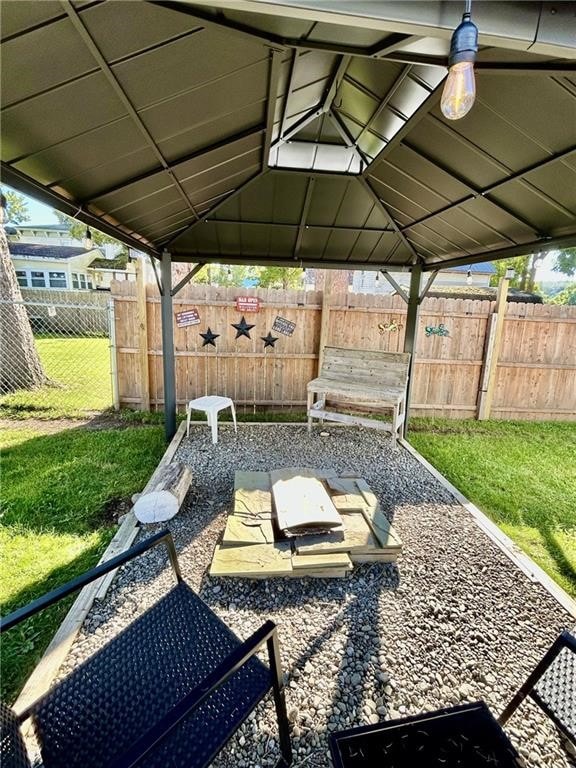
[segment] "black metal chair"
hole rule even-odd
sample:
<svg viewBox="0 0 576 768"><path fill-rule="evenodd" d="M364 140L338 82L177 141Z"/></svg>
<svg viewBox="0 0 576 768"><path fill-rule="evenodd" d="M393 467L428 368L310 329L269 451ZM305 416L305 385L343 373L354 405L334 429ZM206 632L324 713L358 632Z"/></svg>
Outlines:
<svg viewBox="0 0 576 768"><path fill-rule="evenodd" d="M182 579L172 538L165 530L3 619L2 632L162 542L167 545L177 584L151 608L17 717L5 704L1 708L0 762L4 768L26 768L30 765L22 744L19 725L31 716L45 768L128 768L135 765L150 768L197 768L208 766L248 715L270 690L273 694L279 727L280 757L276 766L289 766L292 760L276 626L269 620L247 640L242 643ZM269 668L254 654L266 643L268 651Z"/></svg>
<svg viewBox="0 0 576 768"><path fill-rule="evenodd" d="M556 640L499 717L500 724L504 724L521 704L528 695L532 698L555 724L564 736L576 744L576 637L565 630Z"/></svg>

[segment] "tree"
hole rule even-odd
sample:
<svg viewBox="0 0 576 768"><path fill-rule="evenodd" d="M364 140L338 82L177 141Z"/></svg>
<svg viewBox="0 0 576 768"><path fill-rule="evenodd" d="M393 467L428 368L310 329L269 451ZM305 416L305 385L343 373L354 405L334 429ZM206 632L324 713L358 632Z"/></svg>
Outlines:
<svg viewBox="0 0 576 768"><path fill-rule="evenodd" d="M552 268L554 271L559 272L568 276L572 276L576 274L576 247L571 248L567 248L555 253L555 262Z"/></svg>
<svg viewBox="0 0 576 768"><path fill-rule="evenodd" d="M8 223L19 224L29 220L30 218L27 201L23 196L12 190L6 190L3 194L6 202L5 209L5 221Z"/></svg>
<svg viewBox="0 0 576 768"><path fill-rule="evenodd" d="M526 291L533 292L537 289L536 280L536 273L538 268L547 255L547 252L536 252L536 253L524 256L520 256L495 262L496 274L491 280L491 285L497 285L501 277L503 277L507 268L513 267L515 274L510 283L511 287ZM554 253L554 262L551 268L557 272L570 276L576 274L576 248L567 248Z"/></svg>
<svg viewBox="0 0 576 768"><path fill-rule="evenodd" d="M46 383L46 377L36 349L30 323L22 298L13 263L9 252L7 239L4 227L4 203L8 204L8 199L2 195L0 209L0 348L2 349L3 363L0 370L0 392L9 392L19 389L31 389Z"/></svg>
<svg viewBox="0 0 576 768"><path fill-rule="evenodd" d="M565 289L553 297L550 303L555 304L568 305L572 306L576 306L576 282L571 284L567 285Z"/></svg>
<svg viewBox="0 0 576 768"><path fill-rule="evenodd" d="M87 226L81 222L55 210L53 212L61 224L67 226L70 237L82 242L85 238ZM94 229L90 228L91 237L92 241L95 246L102 246L108 244L116 244L120 248L126 247L116 239Z"/></svg>
<svg viewBox="0 0 576 768"><path fill-rule="evenodd" d="M258 271L259 286L265 288L279 288L285 290L292 288L296 289L302 286L303 273L301 269L297 268L269 267L261 267Z"/></svg>

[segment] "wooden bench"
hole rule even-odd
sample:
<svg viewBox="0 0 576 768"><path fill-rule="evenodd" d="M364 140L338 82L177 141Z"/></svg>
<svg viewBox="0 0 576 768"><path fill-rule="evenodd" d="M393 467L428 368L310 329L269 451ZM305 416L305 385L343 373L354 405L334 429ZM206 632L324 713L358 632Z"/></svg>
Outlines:
<svg viewBox="0 0 576 768"><path fill-rule="evenodd" d="M329 346L324 348L324 355L319 377L308 383L307 394L308 432L310 432L313 418L365 426L391 431L395 446L405 419L406 395L410 354L343 348ZM392 411L392 421L387 422L342 412L340 403L349 410L357 405L364 409L386 409ZM326 404L328 399L338 402L338 406Z"/></svg>

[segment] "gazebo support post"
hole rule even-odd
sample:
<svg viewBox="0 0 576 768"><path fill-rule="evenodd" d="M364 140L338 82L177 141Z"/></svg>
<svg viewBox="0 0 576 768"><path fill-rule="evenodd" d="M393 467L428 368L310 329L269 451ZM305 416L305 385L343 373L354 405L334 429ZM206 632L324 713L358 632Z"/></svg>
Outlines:
<svg viewBox="0 0 576 768"><path fill-rule="evenodd" d="M417 264L412 267L411 272L404 342L403 351L411 354L408 372L408 376L406 400L406 409L405 418L403 426L403 436L405 437L407 432L410 408L412 381L414 369L419 310L421 300L420 293L420 286L422 270L421 266Z"/></svg>
<svg viewBox="0 0 576 768"><path fill-rule="evenodd" d="M162 282L161 305L162 328L163 377L164 393L164 411L165 433L166 440L170 442L176 431L176 403L173 322L172 279L171 271L172 260L169 252L165 251L162 253L161 272Z"/></svg>

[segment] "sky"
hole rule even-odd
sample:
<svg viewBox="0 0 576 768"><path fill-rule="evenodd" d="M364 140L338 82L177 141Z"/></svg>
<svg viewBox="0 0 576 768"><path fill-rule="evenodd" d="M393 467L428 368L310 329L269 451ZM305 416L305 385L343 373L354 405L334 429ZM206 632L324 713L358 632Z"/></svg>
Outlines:
<svg viewBox="0 0 576 768"><path fill-rule="evenodd" d="M51 208L37 201L30 197L23 195L28 203L28 209L30 216L30 220L27 224L50 224L59 223ZM551 269L555 257L551 254L546 257L537 271L537 282L569 282L574 279L556 272Z"/></svg>

